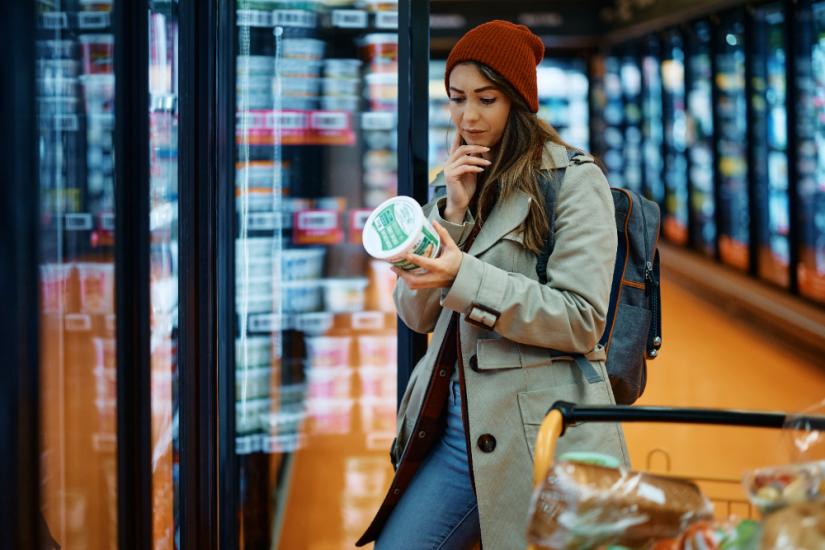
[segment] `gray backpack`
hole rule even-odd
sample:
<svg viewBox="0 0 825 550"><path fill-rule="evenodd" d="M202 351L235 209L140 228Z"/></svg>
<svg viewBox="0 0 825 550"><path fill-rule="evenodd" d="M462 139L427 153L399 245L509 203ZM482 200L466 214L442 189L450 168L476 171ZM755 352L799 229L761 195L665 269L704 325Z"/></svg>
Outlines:
<svg viewBox="0 0 825 550"><path fill-rule="evenodd" d="M660 212L657 204L630 190L611 188L614 204L618 238L618 245L605 330L599 342L607 352L606 367L617 404L632 404L642 395L646 384L646 360L655 358L662 343L659 256L657 245L659 232ZM556 197L564 177L565 167L541 172L550 228L554 227ZM543 285L547 282L546 272L548 261L555 245L552 228L537 261L536 272ZM594 159L574 150L569 150L568 155L571 164L593 163ZM577 362L584 358L578 355Z"/></svg>

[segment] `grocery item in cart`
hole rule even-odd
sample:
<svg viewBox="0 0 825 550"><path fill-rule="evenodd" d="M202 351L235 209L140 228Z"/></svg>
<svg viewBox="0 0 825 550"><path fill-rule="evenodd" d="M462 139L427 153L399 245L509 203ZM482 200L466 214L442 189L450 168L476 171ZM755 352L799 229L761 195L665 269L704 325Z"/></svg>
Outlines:
<svg viewBox="0 0 825 550"><path fill-rule="evenodd" d="M825 503L818 502L816 503L802 503L793 505L771 514L764 522L761 550L820 550L825 548Z"/></svg>
<svg viewBox="0 0 825 550"><path fill-rule="evenodd" d="M769 513L789 505L815 501L825 501L825 460L807 463L786 465L755 470L744 475L743 482L753 505L764 514Z"/></svg>
<svg viewBox="0 0 825 550"><path fill-rule="evenodd" d="M761 536L761 527L759 523L751 520L745 520L737 523L730 521L725 522L703 521L692 524L676 539L668 539L654 543L650 550L758 550Z"/></svg>
<svg viewBox="0 0 825 550"><path fill-rule="evenodd" d="M398 196L387 200L378 206L368 218L363 233L363 243L366 250L374 258L386 261L401 269L409 271L422 271L419 267L407 261L404 257L410 253L435 259L440 251L440 239L427 218L424 216L422 208L414 199L404 196Z"/></svg>
<svg viewBox="0 0 825 550"><path fill-rule="evenodd" d="M542 548L557 550L597 548L607 543L638 547L659 539L676 537L691 523L713 517L713 507L694 483L665 477L619 469L569 462L558 462L550 471L543 482L534 493L531 505L528 541Z"/></svg>

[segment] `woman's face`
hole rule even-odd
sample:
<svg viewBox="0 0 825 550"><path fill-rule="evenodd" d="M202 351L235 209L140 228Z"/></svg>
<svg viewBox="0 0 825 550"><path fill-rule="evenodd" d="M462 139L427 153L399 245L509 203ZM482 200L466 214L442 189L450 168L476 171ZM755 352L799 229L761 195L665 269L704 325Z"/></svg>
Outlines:
<svg viewBox="0 0 825 550"><path fill-rule="evenodd" d="M463 63L455 66L449 76L450 115L454 125L467 144L492 147L498 144L503 134L508 118L511 106L511 102L507 96L482 74L473 63Z"/></svg>

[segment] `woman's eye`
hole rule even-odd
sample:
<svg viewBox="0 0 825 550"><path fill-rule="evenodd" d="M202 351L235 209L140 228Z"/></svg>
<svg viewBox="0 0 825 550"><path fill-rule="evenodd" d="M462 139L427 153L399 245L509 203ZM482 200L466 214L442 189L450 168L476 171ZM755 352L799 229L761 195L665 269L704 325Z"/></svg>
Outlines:
<svg viewBox="0 0 825 550"><path fill-rule="evenodd" d="M463 97L451 97L450 100L451 102L456 103L461 103L466 99Z"/></svg>
<svg viewBox="0 0 825 550"><path fill-rule="evenodd" d="M496 99L497 98L481 98L480 100L483 104L488 105L495 103Z"/></svg>

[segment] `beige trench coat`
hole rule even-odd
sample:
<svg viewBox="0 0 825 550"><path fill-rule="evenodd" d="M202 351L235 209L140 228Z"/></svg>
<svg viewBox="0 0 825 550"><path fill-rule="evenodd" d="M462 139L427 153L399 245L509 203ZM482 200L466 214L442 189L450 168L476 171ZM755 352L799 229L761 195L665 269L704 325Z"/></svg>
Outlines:
<svg viewBox="0 0 825 550"><path fill-rule="evenodd" d="M605 177L597 166L590 163L568 166L556 202L555 247L547 268L547 285L541 285L535 272L536 256L525 248L518 229L527 215L530 198L523 192L497 203L468 252L464 254L457 277L449 289L410 290L400 278L394 295L399 316L409 328L421 333L434 332L430 347L413 371L399 408L395 453L400 458L418 438L409 438L421 409L437 355L453 312L461 313L460 330L472 464L480 518L482 544L485 550L524 550L535 438L546 411L557 399L582 404L614 404L604 365L605 352L597 345L604 328L617 243L612 197ZM628 462L623 435L617 424L586 424L568 429L557 451L586 450L610 454ZM569 358L551 358L548 349L585 354L602 379L589 384L583 377L580 367ZM462 226L442 220L437 207L430 207L428 217L441 223L460 246L467 239L473 225L469 215ZM564 167L569 164L565 147L548 143L543 158L543 169ZM387 514L384 508L360 542L370 541L378 534ZM384 505L388 507L390 496L406 489L393 484ZM489 452L490 435L495 439L495 448ZM478 324L465 322L468 316Z"/></svg>

